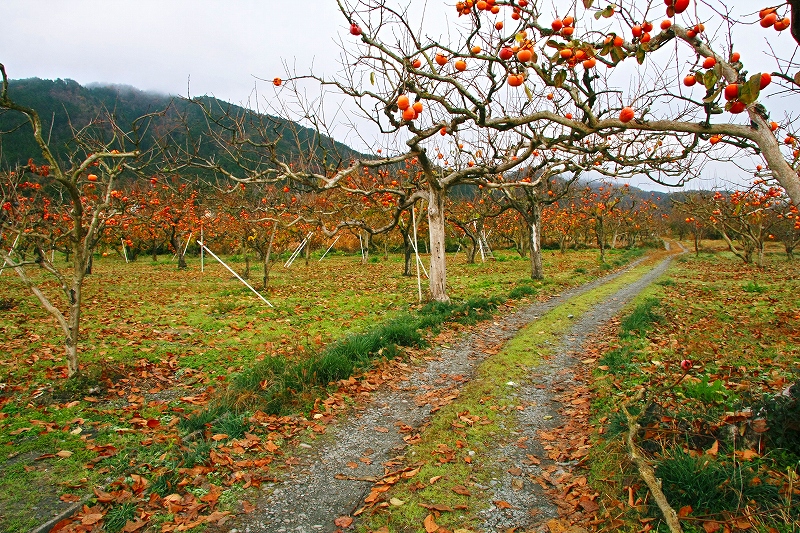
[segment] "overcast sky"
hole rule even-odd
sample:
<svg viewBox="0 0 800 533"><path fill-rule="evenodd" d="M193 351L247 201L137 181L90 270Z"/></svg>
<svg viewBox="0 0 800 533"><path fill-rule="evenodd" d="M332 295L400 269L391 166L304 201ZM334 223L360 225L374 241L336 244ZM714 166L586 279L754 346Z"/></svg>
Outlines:
<svg viewBox="0 0 800 533"><path fill-rule="evenodd" d="M346 22L338 11L335 0L230 0L225 2L205 0L0 0L0 59L12 79L35 77L47 79L70 78L82 84L99 83L125 84L141 89L170 94L212 95L235 103L246 103L259 78L270 80L276 76L284 77L287 66L304 73L312 68L316 74L331 76L339 70L339 39L350 39ZM415 16L425 18L426 30L445 34L453 16L453 0L410 1ZM339 139L363 151L360 141L340 129ZM261 97L273 97L275 90L270 82L258 82ZM739 171L719 167L718 176ZM744 61L748 60L749 47L740 50ZM789 45L795 46L788 35L782 35ZM736 4L752 4L757 3L747 0ZM752 62L764 60L753 56Z"/></svg>

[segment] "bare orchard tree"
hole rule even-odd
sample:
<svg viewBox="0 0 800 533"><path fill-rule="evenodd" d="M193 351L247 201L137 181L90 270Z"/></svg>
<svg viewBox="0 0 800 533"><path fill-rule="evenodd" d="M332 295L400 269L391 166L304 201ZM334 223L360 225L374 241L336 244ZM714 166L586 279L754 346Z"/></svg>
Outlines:
<svg viewBox="0 0 800 533"><path fill-rule="evenodd" d="M142 154L138 148L139 130L149 117L144 117L135 123L132 131L124 131L110 116L99 118L90 125L73 131L71 151L64 162L45 139L42 122L36 110L17 103L10 93L5 67L1 63L2 87L0 94L0 110L19 116L19 128L28 128L40 151L32 155L27 166L11 171L2 171L2 215L0 219L0 256L6 268L11 268L58 324L63 333L68 375L72 376L79 370L78 353L81 319L83 283L91 264L91 258L106 226L118 212L115 202L121 194L115 188L119 176L126 170L133 171ZM65 271L57 267L46 252L54 247L52 226L62 225L57 243L63 242L71 257L71 266ZM48 283L40 283L30 268L42 269L56 281L57 292L48 292Z"/></svg>

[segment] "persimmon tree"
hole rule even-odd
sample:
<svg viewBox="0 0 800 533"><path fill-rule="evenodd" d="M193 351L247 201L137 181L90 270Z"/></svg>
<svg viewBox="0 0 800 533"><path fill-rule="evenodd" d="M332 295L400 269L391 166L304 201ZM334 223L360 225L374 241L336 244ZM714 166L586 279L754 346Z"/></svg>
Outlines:
<svg viewBox="0 0 800 533"><path fill-rule="evenodd" d="M720 233L732 253L747 263L755 262L758 267L763 266L765 242L772 233L772 228L777 222L776 209L781 210L786 199L784 191L778 187L769 185L763 180L757 179L749 188L728 193L718 191L711 195L693 195L678 204L680 209L698 219L705 221Z"/></svg>
<svg viewBox="0 0 800 533"><path fill-rule="evenodd" d="M132 130L123 130L110 114L81 129L74 130L68 154L59 156L49 143L37 110L18 104L9 92L8 80L4 66L0 64L2 87L0 91L0 110L19 116L19 128L28 128L40 151L32 155L27 166L13 171L2 171L3 195L0 237L0 257L6 266L12 268L22 282L56 321L63 334L68 376L78 372L78 346L80 335L83 284L95 249L102 237L105 225L117 212L115 205L118 178L125 171L135 171L142 162L142 154L138 147L138 130L150 117L143 117L132 125ZM71 265L63 271L48 257L47 250L52 248L54 238L48 227L55 221L64 225L63 234L57 237L71 253ZM55 283L56 291L50 290L51 284L41 282L31 268L42 269ZM22 184L33 184L23 190Z"/></svg>

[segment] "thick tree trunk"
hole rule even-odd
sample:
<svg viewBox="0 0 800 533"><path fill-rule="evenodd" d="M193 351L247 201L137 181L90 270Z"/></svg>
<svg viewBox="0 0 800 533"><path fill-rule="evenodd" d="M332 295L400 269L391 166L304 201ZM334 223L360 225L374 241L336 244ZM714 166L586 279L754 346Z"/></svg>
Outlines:
<svg viewBox="0 0 800 533"><path fill-rule="evenodd" d="M180 237L175 230L170 236L170 242L175 252L178 262L178 269L187 269L187 264L183 252L183 248Z"/></svg>
<svg viewBox="0 0 800 533"><path fill-rule="evenodd" d="M537 280L544 279L544 275L542 261L540 234L538 221L531 224L530 239L531 278Z"/></svg>
<svg viewBox="0 0 800 533"><path fill-rule="evenodd" d="M475 262L477 247L477 243L476 239L473 235L469 233L464 234L470 239L470 244L466 250L466 264L474 264Z"/></svg>
<svg viewBox="0 0 800 533"><path fill-rule="evenodd" d="M544 278L541 249L541 205L537 202L531 202L529 217L529 241L531 268L531 279L540 280Z"/></svg>
<svg viewBox="0 0 800 533"><path fill-rule="evenodd" d="M451 298L447 295L446 282L445 230L445 191L431 187L428 208L428 217L430 244L430 257L429 286L431 299L440 302L449 302Z"/></svg>
<svg viewBox="0 0 800 533"><path fill-rule="evenodd" d="M73 376L78 370L78 358L77 354L81 313L81 307L82 293L81 289L82 281L78 276L76 271L76 276L72 283L70 294L68 321L68 332L65 338L65 348L67 363L68 375Z"/></svg>

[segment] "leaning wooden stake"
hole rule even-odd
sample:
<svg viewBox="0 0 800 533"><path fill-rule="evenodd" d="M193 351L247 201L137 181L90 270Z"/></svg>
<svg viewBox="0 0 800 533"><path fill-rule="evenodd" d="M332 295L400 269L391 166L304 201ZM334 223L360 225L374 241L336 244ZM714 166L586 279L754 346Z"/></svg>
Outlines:
<svg viewBox="0 0 800 533"><path fill-rule="evenodd" d="M654 470L646 458L639 450L635 443L635 438L640 428L638 420L642 413L646 411L647 405L645 405L637 416L632 416L628 411L626 405L623 404L622 409L627 419L629 430L627 434L626 440L630 457L636 466L641 477L644 480L663 515L671 533L683 533L677 514L674 509L670 506L661 488L661 484L660 480L656 478ZM631 402L639 400L642 398L644 390L642 388L634 397Z"/></svg>

